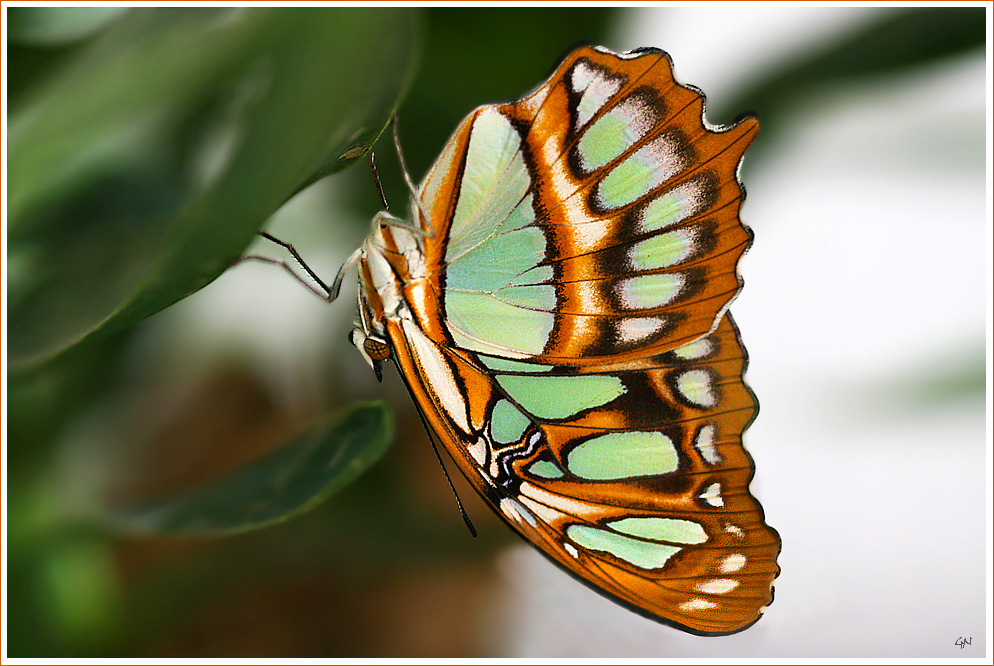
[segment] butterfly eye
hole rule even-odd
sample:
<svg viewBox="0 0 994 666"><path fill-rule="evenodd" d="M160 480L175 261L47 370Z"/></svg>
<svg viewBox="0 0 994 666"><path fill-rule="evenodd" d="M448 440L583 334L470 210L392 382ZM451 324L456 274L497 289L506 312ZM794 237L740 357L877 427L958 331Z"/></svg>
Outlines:
<svg viewBox="0 0 994 666"><path fill-rule="evenodd" d="M383 361L389 359L392 353L389 344L384 340L370 336L365 338L363 342L363 349L370 359L374 361Z"/></svg>

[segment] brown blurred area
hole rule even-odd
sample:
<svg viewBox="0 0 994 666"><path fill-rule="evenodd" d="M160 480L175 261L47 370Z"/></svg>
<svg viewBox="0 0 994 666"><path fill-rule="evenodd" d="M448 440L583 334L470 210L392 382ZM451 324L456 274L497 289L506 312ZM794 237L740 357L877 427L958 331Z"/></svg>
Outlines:
<svg viewBox="0 0 994 666"><path fill-rule="evenodd" d="M397 442L358 487L347 489L309 515L258 532L217 539L181 538L128 538L113 544L114 560L126 597L160 619L137 624L165 629L140 651L143 657L187 658L324 657L481 657L485 655L483 629L501 594L491 557L499 546L515 539L461 478L453 479L482 537L473 539L464 525L420 422L410 405L401 404L397 414ZM228 367L207 378L168 407L139 421L146 434L121 497L146 498L194 487L279 445L293 434L294 420L250 373Z"/></svg>

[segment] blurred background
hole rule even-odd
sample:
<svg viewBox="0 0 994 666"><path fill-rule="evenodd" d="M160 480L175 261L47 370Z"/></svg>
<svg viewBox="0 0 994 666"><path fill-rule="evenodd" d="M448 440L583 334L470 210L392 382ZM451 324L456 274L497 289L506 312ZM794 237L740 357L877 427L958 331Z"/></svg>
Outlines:
<svg viewBox="0 0 994 666"><path fill-rule="evenodd" d="M5 9L9 172L4 225L4 475L5 653L12 657L989 657L991 561L990 308L991 297L990 8L721 7L366 10L287 10ZM355 287L350 275L340 302L327 306L273 266L185 258L203 248L230 261L274 209L264 229L294 244L318 273L329 278L362 239L381 202L364 162L345 169L373 139L399 97L401 141L414 179L425 172L460 119L478 104L517 98L542 81L561 56L580 40L623 50L652 45L670 52L678 79L706 91L709 121L724 124L745 110L757 112L763 127L742 168L748 196L742 215L757 239L739 268L747 286L732 308L750 355L748 379L763 407L745 440L758 468L752 488L784 542L776 600L760 623L731 638L696 638L636 616L584 588L516 539L459 477L453 480L481 536L470 538L402 384L391 368L380 385L348 342ZM390 403L396 435L393 445L366 473L312 511L282 524L232 536L198 538L124 531L99 520L98 499L157 497L199 485L269 452L337 408L378 398ZM141 268L174 246L178 263L161 265L195 276L124 312L100 303L116 324L57 355L47 353L83 328L82 302L115 288L87 281L124 256ZM235 84L196 89L175 73L186 58L197 75L227 57L227 73L242 52L210 33L250 24L241 38L259 48ZM292 30L322 22L370 29L337 51ZM406 198L391 146L381 139L376 155L387 198L399 212ZM298 114L266 116L264 85L278 88L299 85ZM312 119L337 114L355 133L326 134L320 151L306 154ZM74 169L31 188L22 182L54 155ZM178 98L188 105L167 139L155 129ZM97 141L79 134L77 116L114 126ZM53 133L29 142L30 121L57 113ZM224 130L245 105L255 110L247 129ZM114 117L144 85L142 113ZM242 168L235 195L224 200L224 178ZM143 56L120 61L135 42L157 45ZM115 220L114 236L87 234L108 218ZM279 257L277 248L255 241L249 250ZM52 237L69 238L73 247L47 251ZM315 176L339 171L279 204ZM187 20L180 38L153 38ZM231 143L262 148L232 154Z"/></svg>

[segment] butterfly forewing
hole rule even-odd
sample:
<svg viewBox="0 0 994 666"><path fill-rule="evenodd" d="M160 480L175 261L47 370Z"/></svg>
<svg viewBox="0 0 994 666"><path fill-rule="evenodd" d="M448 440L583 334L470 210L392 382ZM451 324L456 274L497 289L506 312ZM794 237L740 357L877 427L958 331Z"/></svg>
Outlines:
<svg viewBox="0 0 994 666"><path fill-rule="evenodd" d="M756 411L756 401L743 382L744 353L726 308L740 287L735 265L752 238L737 216L743 194L736 169L758 126L752 118L722 129L705 124L700 92L675 83L667 54L654 50L617 55L593 46L571 52L547 82L517 103L479 107L459 126L420 187L414 213L430 233L421 238L402 229L382 227L368 240L360 264L362 330L386 336L408 387L432 431L481 494L510 525L556 563L596 589L643 614L699 634L722 634L741 630L757 620L771 598L780 541L747 489L754 469L740 439Z"/></svg>
<svg viewBox="0 0 994 666"><path fill-rule="evenodd" d="M443 242L426 244L426 261L440 272L446 342L485 353L557 363L588 363L616 359L627 354L667 350L708 333L740 286L734 267L752 237L737 218L742 192L735 175L743 153L759 126L752 118L714 132L702 123L703 99L698 92L674 83L667 55L653 51L628 60L587 47L569 55L550 80L529 97L510 105L480 107L460 126L421 189L423 204Z"/></svg>

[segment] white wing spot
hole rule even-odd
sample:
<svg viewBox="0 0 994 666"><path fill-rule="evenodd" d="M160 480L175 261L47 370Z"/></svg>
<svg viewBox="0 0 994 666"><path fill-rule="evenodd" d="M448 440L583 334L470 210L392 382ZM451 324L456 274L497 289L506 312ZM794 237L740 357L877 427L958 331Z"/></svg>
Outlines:
<svg viewBox="0 0 994 666"><path fill-rule="evenodd" d="M579 559L579 554L575 547L567 542L563 544L565 550L575 559Z"/></svg>
<svg viewBox="0 0 994 666"><path fill-rule="evenodd" d="M592 46L593 50L606 54L614 56L620 59L628 60L637 58L645 55L645 51L636 51L616 52L599 45Z"/></svg>
<svg viewBox="0 0 994 666"><path fill-rule="evenodd" d="M719 570L723 573L732 573L741 570L745 565L747 560L744 555L738 553L729 555L723 559L719 566Z"/></svg>
<svg viewBox="0 0 994 666"><path fill-rule="evenodd" d="M742 529L735 525L729 523L725 525L725 531L732 534L740 539L745 537L745 533Z"/></svg>
<svg viewBox="0 0 994 666"><path fill-rule="evenodd" d="M579 61L573 69L571 79L571 85L574 93L579 93L586 89L594 78L596 74L595 70L588 65L583 61Z"/></svg>
<svg viewBox="0 0 994 666"><path fill-rule="evenodd" d="M716 482L710 485L699 497L712 507L724 507L724 502L721 496L721 488L720 483Z"/></svg>
<svg viewBox="0 0 994 666"><path fill-rule="evenodd" d="M706 338L702 338L677 348L673 350L674 355L686 360L693 360L703 358L709 356L713 350L713 344Z"/></svg>
<svg viewBox="0 0 994 666"><path fill-rule="evenodd" d="M576 109L576 129L581 128L615 95L619 92L622 86L623 77L611 76L606 75L583 61L579 61L572 70L570 84L575 94L583 92Z"/></svg>
<svg viewBox="0 0 994 666"><path fill-rule="evenodd" d="M711 407L715 406L717 399L711 385L711 376L707 371L700 369L693 369L682 373L677 379L677 387L680 393L690 402L703 407Z"/></svg>
<svg viewBox="0 0 994 666"><path fill-rule="evenodd" d="M656 274L641 275L621 280L615 285L615 292L624 307L631 310L650 309L663 307L678 297L685 281L684 275L680 273Z"/></svg>
<svg viewBox="0 0 994 666"><path fill-rule="evenodd" d="M715 426L709 423L700 429L694 442L694 445L704 460L711 465L716 465L723 460L722 456L718 453L714 443Z"/></svg>
<svg viewBox="0 0 994 666"><path fill-rule="evenodd" d="M708 594L725 594L735 589L739 585L739 581L731 579L714 579L700 583L695 588L699 591Z"/></svg>
<svg viewBox="0 0 994 666"><path fill-rule="evenodd" d="M504 514L516 522L527 522L534 527L538 524L535 518L520 502L512 498L505 498L501 500L500 507Z"/></svg>
<svg viewBox="0 0 994 666"><path fill-rule="evenodd" d="M632 317L619 320L616 326L616 333L618 337L622 342L629 343L636 342L648 338L660 330L666 323L666 319L663 317Z"/></svg>
<svg viewBox="0 0 994 666"><path fill-rule="evenodd" d="M716 603L700 598L696 598L679 604L679 608L684 611L694 611L711 609L717 607Z"/></svg>
<svg viewBox="0 0 994 666"><path fill-rule="evenodd" d="M582 219L577 219L575 223L566 227L572 241L577 244L581 251L588 251L599 249L610 230L610 226L603 224L597 224L585 223Z"/></svg>
<svg viewBox="0 0 994 666"><path fill-rule="evenodd" d="M656 199L643 210L640 220L641 231L651 231L668 228L678 224L698 214L703 210L705 202L703 187L699 179L694 178L674 187Z"/></svg>
<svg viewBox="0 0 994 666"><path fill-rule="evenodd" d="M467 447L467 450L478 465L482 466L485 464L487 443L481 437L473 444Z"/></svg>
<svg viewBox="0 0 994 666"><path fill-rule="evenodd" d="M646 163L655 166L651 181L654 187L665 182L683 171L689 165L685 150L685 145L679 140L673 136L664 134L657 137L646 144L634 154L642 156Z"/></svg>
<svg viewBox="0 0 994 666"><path fill-rule="evenodd" d="M547 82L543 87L527 98L520 100L518 103L527 114L532 116L536 115L541 107L541 103L545 100L549 92L549 86Z"/></svg>

